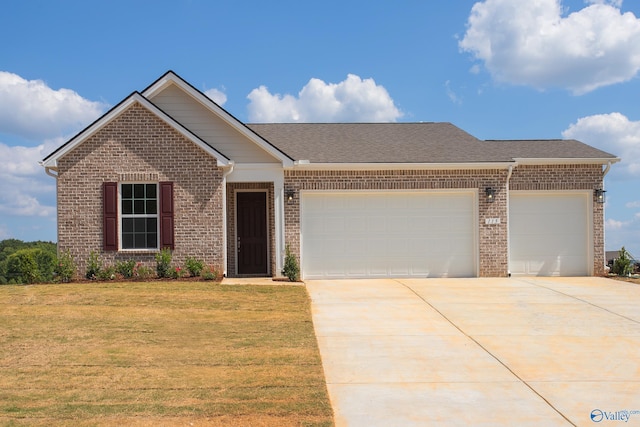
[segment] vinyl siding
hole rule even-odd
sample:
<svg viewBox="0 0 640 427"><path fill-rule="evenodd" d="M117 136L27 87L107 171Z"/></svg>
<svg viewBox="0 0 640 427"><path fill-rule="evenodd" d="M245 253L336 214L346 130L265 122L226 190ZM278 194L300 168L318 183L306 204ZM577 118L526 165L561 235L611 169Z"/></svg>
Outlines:
<svg viewBox="0 0 640 427"><path fill-rule="evenodd" d="M223 154L237 163L278 163L276 159L251 141L247 139L201 104L182 91L174 85L170 85L149 100Z"/></svg>

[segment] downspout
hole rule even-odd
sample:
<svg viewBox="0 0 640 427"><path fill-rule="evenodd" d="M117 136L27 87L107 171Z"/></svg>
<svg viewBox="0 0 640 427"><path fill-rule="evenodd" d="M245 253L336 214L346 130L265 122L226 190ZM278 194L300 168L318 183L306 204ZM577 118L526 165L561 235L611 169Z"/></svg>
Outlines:
<svg viewBox="0 0 640 427"><path fill-rule="evenodd" d="M227 232L227 176L232 173L234 169L235 164L233 161L229 163L228 169L223 172L222 181L222 187L223 191L222 198L223 225L223 264L223 277L227 277L228 254L227 245L228 247Z"/></svg>
<svg viewBox="0 0 640 427"><path fill-rule="evenodd" d="M606 205L605 203L602 207L603 230L603 237L602 239L603 243L603 247L602 249L604 254L605 254L604 264L603 268L606 273L607 262L606 257L606 234L604 231L605 213ZM604 190L605 186L604 183L605 183L604 179L606 175L607 175L611 168L611 161L609 161L605 167L603 171L602 180L602 189Z"/></svg>
<svg viewBox="0 0 640 427"><path fill-rule="evenodd" d="M506 204L507 234L507 258L508 256L507 263L508 268L507 275L509 277L511 277L510 264L510 213L509 209L510 193L509 183L513 172L513 165L509 165L508 170L505 187L506 191Z"/></svg>
<svg viewBox="0 0 640 427"><path fill-rule="evenodd" d="M603 172L602 181L603 179L603 190L604 188L604 179L606 175L607 175L610 170L611 166L611 162L609 161L606 166Z"/></svg>
<svg viewBox="0 0 640 427"><path fill-rule="evenodd" d="M59 204L58 197L58 175L57 170L54 174L54 170L50 168L52 167L46 166L45 167L45 173L50 176L56 179L56 217L58 213L57 209L58 209ZM60 239L59 232L60 232L58 224L56 222L56 245L57 253L59 250L59 245ZM43 162L39 162L40 166L44 166Z"/></svg>

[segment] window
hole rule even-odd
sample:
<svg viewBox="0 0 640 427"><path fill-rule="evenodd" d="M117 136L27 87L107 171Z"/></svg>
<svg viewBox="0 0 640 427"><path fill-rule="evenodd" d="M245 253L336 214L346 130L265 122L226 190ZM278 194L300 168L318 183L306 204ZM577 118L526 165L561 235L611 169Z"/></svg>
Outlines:
<svg viewBox="0 0 640 427"><path fill-rule="evenodd" d="M174 249L174 209L173 182L145 183L129 183L103 182L103 247L105 251L131 250L135 249L144 250L156 250L162 248Z"/></svg>
<svg viewBox="0 0 640 427"><path fill-rule="evenodd" d="M121 211L121 249L158 249L159 222L158 207L158 184L131 183L122 183L120 189Z"/></svg>

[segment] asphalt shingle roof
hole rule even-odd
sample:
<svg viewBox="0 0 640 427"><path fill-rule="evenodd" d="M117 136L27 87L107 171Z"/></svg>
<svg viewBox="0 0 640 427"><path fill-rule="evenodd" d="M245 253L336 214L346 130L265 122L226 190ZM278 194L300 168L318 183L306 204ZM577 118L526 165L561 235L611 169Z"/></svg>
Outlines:
<svg viewBox="0 0 640 427"><path fill-rule="evenodd" d="M308 160L312 163L465 163L510 162L517 158L554 159L615 159L615 156L575 140L493 140L483 141L478 139L450 123L275 123L273 124L247 124L248 127L295 160Z"/></svg>

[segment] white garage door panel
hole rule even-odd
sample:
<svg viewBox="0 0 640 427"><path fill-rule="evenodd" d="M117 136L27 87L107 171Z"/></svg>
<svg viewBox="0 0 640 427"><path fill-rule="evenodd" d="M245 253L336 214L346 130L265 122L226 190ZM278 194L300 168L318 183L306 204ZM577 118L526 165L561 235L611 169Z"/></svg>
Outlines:
<svg viewBox="0 0 640 427"><path fill-rule="evenodd" d="M590 243L590 218L588 206L590 199L586 193L525 193L513 192L510 196L510 267L512 275L561 276L589 275Z"/></svg>
<svg viewBox="0 0 640 427"><path fill-rule="evenodd" d="M302 262L303 278L314 278L416 276L421 277L467 277L476 275L475 195L471 192L361 192L339 193L307 192L302 194L301 226L302 230Z"/></svg>

